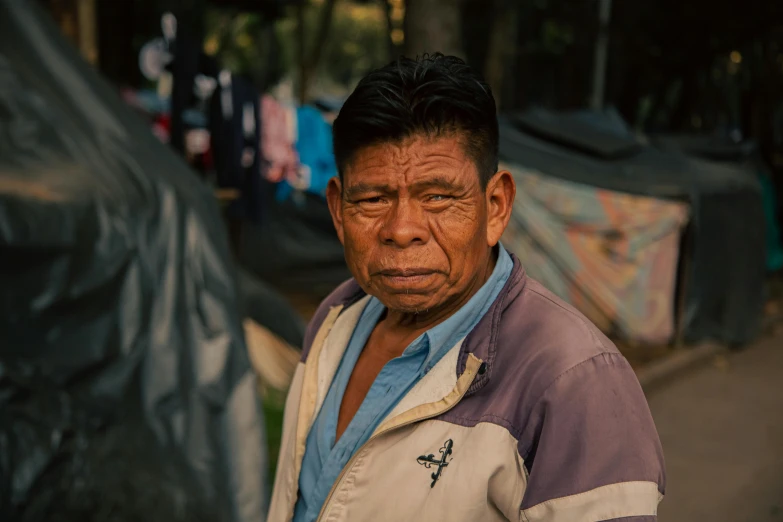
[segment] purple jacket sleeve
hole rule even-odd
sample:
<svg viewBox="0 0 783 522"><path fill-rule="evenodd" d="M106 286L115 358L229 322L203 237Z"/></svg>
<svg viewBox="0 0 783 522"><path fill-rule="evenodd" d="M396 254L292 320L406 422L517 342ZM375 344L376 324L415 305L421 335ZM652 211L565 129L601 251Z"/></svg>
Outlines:
<svg viewBox="0 0 783 522"><path fill-rule="evenodd" d="M528 483L522 505L522 521L556 522L560 520L646 522L656 520L657 506L665 490L664 460L661 445L644 395L633 371L627 361L618 353L602 353L576 365L560 375L545 391L534 408L520 443L520 452L526 460L529 472Z"/></svg>

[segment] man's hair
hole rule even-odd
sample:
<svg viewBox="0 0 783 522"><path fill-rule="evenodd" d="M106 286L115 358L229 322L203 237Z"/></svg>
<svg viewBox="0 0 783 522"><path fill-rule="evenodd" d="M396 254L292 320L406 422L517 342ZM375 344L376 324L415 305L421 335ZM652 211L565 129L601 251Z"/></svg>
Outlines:
<svg viewBox="0 0 783 522"><path fill-rule="evenodd" d="M334 151L341 179L347 166L359 150L378 143L397 142L416 135L429 137L454 136L461 142L468 157L475 162L482 189L498 169L498 122L494 97L485 81L461 59L436 53L415 59L401 58L368 74L359 84L345 103L334 123Z"/></svg>

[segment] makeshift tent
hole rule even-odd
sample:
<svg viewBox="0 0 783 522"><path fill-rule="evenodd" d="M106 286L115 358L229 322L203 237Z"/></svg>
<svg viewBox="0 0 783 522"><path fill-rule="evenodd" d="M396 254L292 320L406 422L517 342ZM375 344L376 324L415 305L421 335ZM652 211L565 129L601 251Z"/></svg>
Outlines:
<svg viewBox="0 0 783 522"><path fill-rule="evenodd" d="M684 247L684 307L680 312L683 321L684 339L691 342L714 339L731 344L743 344L752 339L759 328L763 298L765 251L764 222L760 189L757 179L744 172L711 164L679 154L666 153L642 142L630 132L620 118L612 114L585 112L558 114L540 110L533 110L526 113L501 117L500 154L502 159L547 176L606 190L667 200L688 202L691 208L691 219Z"/></svg>
<svg viewBox="0 0 783 522"><path fill-rule="evenodd" d="M509 164L500 167L513 173L517 184L517 195L510 222L503 236L504 245L519 256L528 274L580 310L603 331L622 339L646 343L668 343L675 333L674 309L680 233L688 218L688 204L609 191L544 175L521 166Z"/></svg>
<svg viewBox="0 0 783 522"><path fill-rule="evenodd" d="M12 520L36 497L45 493L45 477L61 445L106 426L139 418L165 447L183 454L211 506L228 513L233 521L262 521L266 510L264 426L246 350L238 295L224 229L214 197L176 155L156 140L147 127L99 76L79 58L33 1L0 1L0 301L0 412L24 415L28 423L9 440L0 441L0 520ZM25 390L32 387L52 399L34 404Z"/></svg>

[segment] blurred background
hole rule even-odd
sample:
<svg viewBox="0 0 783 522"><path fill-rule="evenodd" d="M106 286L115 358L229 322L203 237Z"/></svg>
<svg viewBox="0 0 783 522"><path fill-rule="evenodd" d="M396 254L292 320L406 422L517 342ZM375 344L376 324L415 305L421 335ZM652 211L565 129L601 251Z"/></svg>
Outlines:
<svg viewBox="0 0 783 522"><path fill-rule="evenodd" d="M192 475L207 504L231 520L259 520L274 477L286 391L297 362L305 326L321 299L349 276L324 198L327 180L337 174L331 147L331 124L352 88L366 73L398 57L437 52L458 55L483 74L493 90L500 115L500 162L518 181L517 201L503 241L532 276L584 313L615 341L639 374L664 444L669 480L661 521L783 520L783 26L783 3L765 1L567 0L0 0L0 420L0 512L5 520L46 520L73 492L62 484L89 475L85 492L107 487L137 491L128 485L103 486L101 477L124 469L106 465L128 452L94 443L142 429L153 445L173 449L183 465L170 476ZM78 492L83 510L95 512L99 495Z"/></svg>

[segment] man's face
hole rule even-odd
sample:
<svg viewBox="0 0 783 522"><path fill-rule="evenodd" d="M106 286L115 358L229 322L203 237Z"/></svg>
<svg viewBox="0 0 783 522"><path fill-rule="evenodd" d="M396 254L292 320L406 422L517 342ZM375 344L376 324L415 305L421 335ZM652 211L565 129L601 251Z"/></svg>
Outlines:
<svg viewBox="0 0 783 522"><path fill-rule="evenodd" d="M362 288L392 310L408 313L436 310L475 292L485 281L491 269L491 249L498 241L508 221L514 194L513 181L508 173L500 173L492 179L486 191L482 190L475 164L465 154L456 137L429 138L417 136L398 143L385 143L360 149L345 170L342 187L337 179L331 181L327 196L337 231L344 248L348 267Z"/></svg>

